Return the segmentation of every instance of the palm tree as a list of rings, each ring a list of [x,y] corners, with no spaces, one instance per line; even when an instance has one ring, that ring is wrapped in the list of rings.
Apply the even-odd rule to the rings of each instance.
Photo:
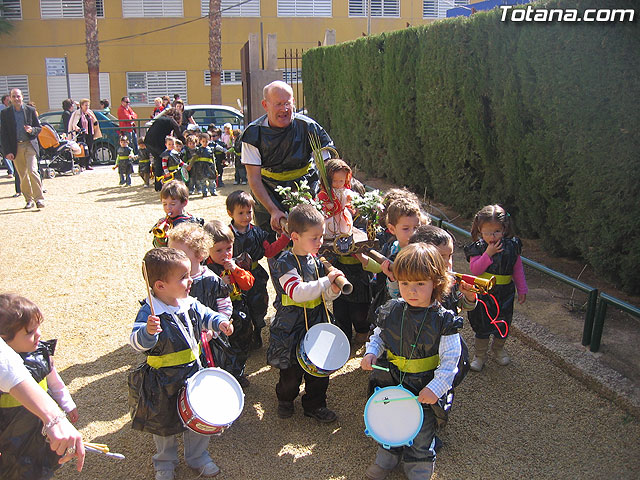
[[[90,98],[93,108],[99,108],[100,97],[99,74],[99,66],[100,60],[99,53],[98,34],[97,13],[96,0],[83,0],[85,24],[86,42],[86,53],[89,78]]]
[[[221,11],[221,0],[209,0],[209,66],[211,82],[211,104],[222,104],[221,91]]]

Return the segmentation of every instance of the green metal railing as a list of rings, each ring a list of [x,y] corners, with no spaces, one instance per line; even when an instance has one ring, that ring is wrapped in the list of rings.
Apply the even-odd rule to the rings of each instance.
[[[626,302],[622,301],[603,292],[599,292],[597,288],[593,287],[547,267],[525,257],[521,257],[523,264],[555,279],[571,286],[587,294],[587,305],[582,336],[582,345],[590,347],[590,351],[595,352],[599,350],[603,331],[607,305],[611,305],[640,319],[640,309]],[[446,221],[434,215],[428,214],[437,226],[467,237],[472,237],[469,232]]]

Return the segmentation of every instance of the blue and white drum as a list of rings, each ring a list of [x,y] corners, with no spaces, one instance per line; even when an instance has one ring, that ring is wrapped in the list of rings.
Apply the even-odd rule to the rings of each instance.
[[[401,386],[391,386],[383,388],[377,387],[367,402],[364,410],[365,434],[371,437],[387,449],[393,447],[410,446],[422,427],[423,419],[423,409],[413,393]]]
[[[348,338],[340,328],[335,325],[328,323],[321,323],[313,326],[308,330],[297,349],[297,358],[302,368],[308,373],[314,376],[321,377],[325,377],[344,366],[349,357],[350,351],[350,347]]]

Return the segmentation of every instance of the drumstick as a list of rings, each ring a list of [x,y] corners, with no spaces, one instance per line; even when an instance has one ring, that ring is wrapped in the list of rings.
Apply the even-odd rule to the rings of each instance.
[[[147,291],[149,303],[151,311],[151,316],[155,316],[150,287],[148,279],[147,269],[146,267],[146,263],[143,259],[142,265],[143,275],[144,278]]]
[[[387,399],[377,400],[372,403],[385,403],[385,404],[389,402],[405,400],[417,400],[419,396],[408,396],[410,397],[395,398],[391,399]]]
[[[349,294],[353,292],[353,285],[348,281],[344,275],[336,277],[335,283],[340,289],[343,294]],[[321,261],[327,273],[330,273],[334,268],[324,257],[320,257],[320,261]]]
[[[384,367],[376,365],[377,364],[371,364],[371,366],[374,370],[375,369],[383,371],[388,372],[390,371],[389,368]]]
[[[112,458],[121,459],[125,459],[124,455],[118,453],[114,453],[106,452],[100,449],[93,447],[89,446],[85,444],[85,450],[91,452],[104,454],[104,455]]]

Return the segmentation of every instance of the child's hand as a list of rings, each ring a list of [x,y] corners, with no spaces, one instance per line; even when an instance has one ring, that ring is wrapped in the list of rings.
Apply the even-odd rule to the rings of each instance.
[[[190,163],[187,167],[187,169],[189,172],[192,168],[192,166]]]
[[[150,335],[154,335],[163,331],[162,330],[160,323],[160,318],[157,316],[149,315],[148,318],[146,327],[147,331]]]
[[[425,387],[419,392],[418,399],[419,403],[427,404],[434,404],[437,402],[438,398],[429,388]]]
[[[117,165],[115,165],[111,168],[114,170],[117,168]]]
[[[214,337],[214,332],[211,330],[206,330],[202,331],[205,333],[205,338],[207,342],[211,341]]]
[[[71,423],[75,424],[79,418],[79,416],[78,409],[76,408],[68,412],[67,413],[67,417]]]
[[[526,300],[526,294],[518,294],[518,303],[520,304],[524,304]]]
[[[461,292],[469,302],[474,302],[477,300],[476,293],[471,290],[473,286],[467,283],[463,280],[461,280],[459,284],[459,289]]]
[[[393,282],[397,281],[396,280],[392,272],[391,268],[391,264],[390,260],[385,260],[381,265],[382,270],[385,275]]]
[[[500,241],[499,241],[495,243],[489,243],[487,248],[485,252],[486,252],[488,256],[492,257],[493,256],[497,253],[499,253],[503,251],[503,243],[501,239]]]
[[[224,269],[232,272],[236,270],[238,268],[236,264],[233,259],[228,259],[223,262]]]
[[[223,321],[219,323],[219,328],[221,332],[228,336],[232,335],[234,331],[233,325],[228,321]]]
[[[327,276],[329,279],[331,283],[331,288],[333,292],[333,293],[337,294],[341,292],[341,290],[339,286],[335,283],[335,280],[339,277],[344,275],[341,271],[334,268],[331,272],[329,272]]]
[[[364,356],[361,361],[361,368],[366,371],[372,371],[373,369],[372,364],[374,364],[377,359],[377,358],[374,354],[370,353]]]

